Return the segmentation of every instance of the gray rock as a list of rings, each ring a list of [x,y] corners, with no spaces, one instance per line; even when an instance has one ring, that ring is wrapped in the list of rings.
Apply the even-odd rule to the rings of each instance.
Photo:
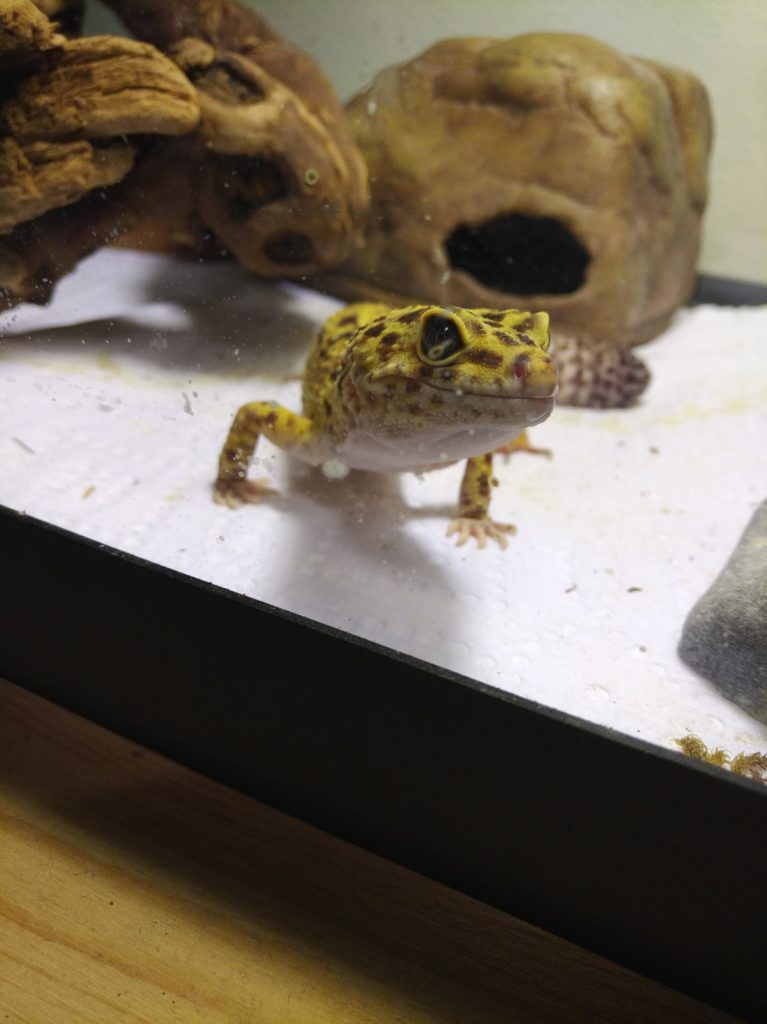
[[[710,681],[728,698],[761,721],[767,723],[767,500],[757,509],[727,564],[709,589],[696,603],[685,622],[679,647],[679,655],[692,668]]]

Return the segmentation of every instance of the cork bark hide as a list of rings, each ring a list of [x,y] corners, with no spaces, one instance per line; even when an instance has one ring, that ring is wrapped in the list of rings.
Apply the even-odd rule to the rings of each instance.
[[[365,247],[323,281],[342,295],[405,294],[450,305],[540,308],[550,312],[554,329],[589,344],[624,348],[655,336],[693,289],[706,191],[711,125],[706,91],[694,76],[674,68],[624,56],[602,42],[578,35],[536,33],[509,39],[466,38],[443,41],[410,62],[384,70],[347,107],[353,133],[366,158],[374,186]]]

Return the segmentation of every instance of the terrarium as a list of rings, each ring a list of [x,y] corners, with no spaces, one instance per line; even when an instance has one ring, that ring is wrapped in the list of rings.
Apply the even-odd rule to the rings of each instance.
[[[704,973],[708,904],[695,896],[730,847],[757,851],[767,773],[767,566],[765,562],[767,221],[757,168],[765,154],[761,73],[766,16],[749,5],[673,12],[658,2],[632,15],[494,5],[404,3],[312,5],[191,0],[93,3],[12,1],[0,6],[0,382],[4,411],[1,527],[9,559],[0,672],[300,816],[550,928],[736,1011],[756,1005],[759,971],[756,954],[758,856],[749,854],[715,906],[741,909],[737,967]],[[657,929],[672,895],[685,911]]]

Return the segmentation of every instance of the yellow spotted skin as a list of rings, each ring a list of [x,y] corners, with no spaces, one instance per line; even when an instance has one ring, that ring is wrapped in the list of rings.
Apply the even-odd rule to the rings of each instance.
[[[314,343],[303,375],[302,416],[274,403],[259,401],[247,404],[237,412],[221,452],[214,494],[217,501],[234,507],[270,492],[264,485],[247,479],[248,467],[261,434],[290,454],[314,465],[326,464],[329,475],[342,475],[347,468],[391,472],[434,469],[465,458],[467,462],[459,497],[458,515],[447,531],[461,544],[473,537],[482,548],[489,537],[505,547],[505,535],[515,531],[511,526],[494,523],[489,517],[493,453],[527,449],[525,428],[546,419],[553,407],[557,389],[556,369],[548,352],[548,314],[420,305],[397,309],[377,303],[356,303],[330,316]]]

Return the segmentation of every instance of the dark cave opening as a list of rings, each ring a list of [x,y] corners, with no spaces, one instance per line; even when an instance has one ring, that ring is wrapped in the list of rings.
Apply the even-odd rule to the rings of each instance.
[[[446,249],[452,266],[469,274],[482,284],[499,291],[520,295],[541,294],[565,294],[575,292],[584,282],[590,258],[588,252],[575,236],[556,219],[512,213],[497,217],[478,225],[459,225],[446,240]]]

